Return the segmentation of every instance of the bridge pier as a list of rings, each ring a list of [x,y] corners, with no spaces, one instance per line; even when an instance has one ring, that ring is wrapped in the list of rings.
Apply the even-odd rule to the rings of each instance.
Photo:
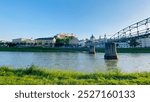
[[[104,59],[110,60],[113,59],[119,59],[117,57],[116,44],[112,42],[109,42],[105,43],[105,52]]]
[[[92,44],[89,49],[89,54],[95,54],[96,53],[95,48],[94,44],[93,46]]]

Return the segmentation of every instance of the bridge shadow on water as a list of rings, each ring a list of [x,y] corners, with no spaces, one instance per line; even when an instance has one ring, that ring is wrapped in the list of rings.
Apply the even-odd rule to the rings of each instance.
[[[120,71],[120,68],[118,66],[118,60],[105,60],[104,63],[105,61],[105,65],[106,71]]]
[[[104,73],[106,70],[106,72],[113,71],[120,71],[121,70],[118,65],[118,61],[120,61],[115,59],[113,60],[107,60],[102,57],[101,58],[97,57],[102,55],[96,54],[89,54],[89,57],[88,57],[92,62],[93,60],[93,64],[98,64],[97,63],[97,60],[101,61],[98,63],[102,63],[98,65],[100,65],[101,68],[102,66],[102,69],[98,70],[99,69],[98,67],[97,71],[102,71],[103,69]],[[96,63],[94,63],[95,61]],[[94,66],[95,65],[93,65],[93,66]]]

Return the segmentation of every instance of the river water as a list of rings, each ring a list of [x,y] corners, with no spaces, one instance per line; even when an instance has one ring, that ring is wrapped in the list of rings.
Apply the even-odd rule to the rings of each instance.
[[[10,66],[16,68],[25,68],[29,66],[34,65],[47,68],[54,69],[58,69],[69,70],[85,72],[103,72],[117,69],[122,71],[123,72],[133,72],[150,71],[150,53],[119,53],[118,56],[119,59],[117,60],[104,60],[104,53],[96,53],[96,55],[91,55],[86,52],[84,53],[80,53],[62,52],[0,52],[0,66]]]

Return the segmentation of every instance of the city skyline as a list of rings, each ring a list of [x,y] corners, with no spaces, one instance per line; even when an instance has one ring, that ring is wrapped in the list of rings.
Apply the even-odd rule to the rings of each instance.
[[[1,21],[0,28],[1,28],[0,33],[0,40],[9,40],[22,37],[23,38],[31,38],[46,37],[50,37],[54,35],[62,32],[69,33],[73,33],[77,35],[80,39],[87,38],[89,38],[93,33],[96,38],[98,38],[98,36],[104,36],[102,35],[106,34],[109,36],[130,25],[144,19],[149,17],[150,1],[148,0],[108,0],[110,1],[102,0],[37,0],[39,1],[33,0],[1,0],[0,3],[0,13],[2,14],[0,17],[0,23]]]

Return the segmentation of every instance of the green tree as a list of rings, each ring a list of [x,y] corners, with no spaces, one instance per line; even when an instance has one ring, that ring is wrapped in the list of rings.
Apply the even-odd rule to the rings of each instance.
[[[56,38],[56,46],[58,46],[69,45],[70,40],[74,38],[72,37],[66,37],[62,39],[58,38]]]
[[[132,47],[136,47],[141,44],[139,42],[138,43],[136,39],[131,39],[129,43],[130,46]]]
[[[14,43],[8,43],[6,44],[10,47],[16,47],[18,45]]]

